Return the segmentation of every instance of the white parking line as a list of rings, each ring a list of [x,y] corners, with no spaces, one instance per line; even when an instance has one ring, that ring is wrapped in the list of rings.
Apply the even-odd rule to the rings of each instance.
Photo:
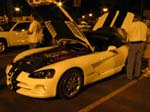
[[[121,87],[107,95],[99,99],[93,103],[85,107],[78,111],[79,112],[88,112],[98,106],[111,98],[116,95],[122,92],[128,88],[130,87],[138,81],[136,80],[134,80]],[[138,80],[140,80],[144,77],[140,77],[140,79]]]

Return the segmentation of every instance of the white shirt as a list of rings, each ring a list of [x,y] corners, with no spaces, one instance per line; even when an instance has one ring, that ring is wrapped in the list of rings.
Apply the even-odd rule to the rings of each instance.
[[[41,40],[43,36],[42,32],[42,28],[39,22],[35,20],[33,21],[32,21],[30,25],[28,30],[30,30],[28,31],[33,33],[29,34],[29,42],[32,43],[36,43],[41,42]]]
[[[140,21],[136,21],[132,23],[128,28],[129,29],[126,29],[127,34],[128,38],[127,36],[129,42],[142,41],[146,41],[146,37],[147,35],[148,29],[145,23],[144,23]]]

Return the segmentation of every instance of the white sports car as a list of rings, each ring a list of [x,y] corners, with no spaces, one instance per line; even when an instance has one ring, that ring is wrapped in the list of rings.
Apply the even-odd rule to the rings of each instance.
[[[128,53],[128,46],[125,44],[123,44],[117,32],[111,28],[101,28],[94,31],[84,33],[80,31],[76,24],[66,11],[60,6],[59,6],[57,2],[51,3],[43,3],[39,5],[37,4],[33,7],[37,12],[43,19],[44,23],[48,30],[50,35],[57,40],[57,44],[54,46],[38,48],[33,49],[25,51],[17,55],[14,59],[11,64],[8,65],[6,69],[7,79],[7,84],[10,89],[15,91],[20,94],[32,97],[39,98],[43,98],[54,97],[58,96],[62,98],[71,98],[77,95],[85,85],[92,83],[113,75],[121,71],[125,64]],[[47,12],[46,16],[43,12]]]

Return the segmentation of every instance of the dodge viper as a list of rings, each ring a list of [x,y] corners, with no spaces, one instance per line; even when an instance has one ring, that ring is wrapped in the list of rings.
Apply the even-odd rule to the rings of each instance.
[[[50,36],[56,40],[56,44],[52,46],[37,48],[24,51],[16,56],[13,60],[6,68],[7,84],[10,89],[20,94],[36,98],[46,98],[59,96],[61,98],[66,98],[64,99],[72,98],[77,95],[78,95],[84,86],[100,80],[113,75],[121,71],[125,65],[126,60],[128,53],[128,46],[122,42],[121,36],[113,28],[109,27],[99,28],[95,30],[87,32],[81,32],[72,18],[62,6],[59,6],[57,2],[47,2],[45,3],[37,4],[31,3],[31,4],[36,12],[40,15],[43,20],[45,25],[49,32]],[[42,13],[47,11],[47,14]]]

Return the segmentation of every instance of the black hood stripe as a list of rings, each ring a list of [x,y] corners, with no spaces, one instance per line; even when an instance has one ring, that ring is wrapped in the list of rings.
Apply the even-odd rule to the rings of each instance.
[[[120,12],[114,24],[115,26],[120,27],[121,27],[126,17],[127,13],[127,11],[120,11]]]
[[[112,22],[115,17],[116,13],[116,11],[111,11],[108,15],[103,25],[103,27],[107,27],[111,25]]]
[[[110,11],[103,25],[103,27],[112,27],[113,26],[121,27],[125,19],[127,14],[127,11],[111,11],[111,12]],[[113,24],[113,21],[114,21],[114,24]],[[119,12],[119,13],[118,13]],[[112,25],[113,24],[113,25]],[[112,26],[111,25],[112,25]]]
[[[123,25],[125,21],[129,21],[131,19],[132,21],[132,18],[129,12],[125,11],[113,10],[111,11],[107,13],[106,13],[100,17],[99,16],[99,20],[93,28],[93,30],[96,30],[103,27],[111,27],[115,26],[118,27],[122,27],[122,25]]]

